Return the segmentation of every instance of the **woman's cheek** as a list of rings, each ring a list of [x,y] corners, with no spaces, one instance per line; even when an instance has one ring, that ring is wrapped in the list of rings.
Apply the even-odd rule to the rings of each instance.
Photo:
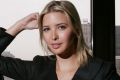
[[[65,41],[69,41],[71,36],[71,32],[67,31],[65,32],[61,32],[60,36],[61,40]]]

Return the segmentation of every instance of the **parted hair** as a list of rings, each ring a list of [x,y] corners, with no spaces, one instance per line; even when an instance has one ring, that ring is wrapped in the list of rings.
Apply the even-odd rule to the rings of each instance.
[[[41,13],[39,19],[39,24],[40,36],[42,46],[43,44],[43,28],[42,30],[43,26],[42,28],[43,24],[43,19],[44,15],[45,15],[51,12],[61,12],[66,14],[70,20],[72,24],[72,29],[75,36],[75,38],[72,45],[75,46],[76,46],[76,53],[78,54],[78,58],[81,64],[82,64],[88,61],[88,57],[91,56],[92,56],[92,52],[90,48],[86,45],[83,35],[83,34],[80,18],[76,8],[75,7],[71,2],[67,1],[62,1],[64,0],[58,1],[54,1],[56,0],[49,2],[45,7]]]

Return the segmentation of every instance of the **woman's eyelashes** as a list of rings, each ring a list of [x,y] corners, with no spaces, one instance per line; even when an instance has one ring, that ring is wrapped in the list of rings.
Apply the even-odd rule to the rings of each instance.
[[[60,30],[65,30],[67,27],[63,25],[61,25],[54,28]],[[43,27],[43,31],[46,32],[50,31],[52,29],[48,27]]]
[[[43,30],[45,32],[49,31],[51,29],[48,27],[44,27]]]
[[[57,29],[61,30],[65,30],[66,28],[66,26],[62,25],[57,27],[59,28]]]

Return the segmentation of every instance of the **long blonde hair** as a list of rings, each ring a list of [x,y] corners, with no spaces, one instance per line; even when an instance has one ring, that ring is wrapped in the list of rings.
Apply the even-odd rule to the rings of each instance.
[[[39,26],[40,34],[41,44],[43,44],[43,33],[42,28],[43,18],[45,14],[52,12],[62,12],[68,15],[69,19],[71,20],[73,33],[75,34],[77,40],[74,40],[74,41],[76,44],[76,45],[74,44],[72,44],[76,46],[76,51],[79,57],[79,60],[81,64],[85,62],[87,62],[88,58],[88,56],[92,56],[91,50],[89,48],[86,44],[83,36],[83,32],[82,31],[80,18],[78,13],[75,7],[71,2],[67,1],[52,1],[48,3],[41,13],[39,19]],[[77,41],[77,43],[75,42]]]

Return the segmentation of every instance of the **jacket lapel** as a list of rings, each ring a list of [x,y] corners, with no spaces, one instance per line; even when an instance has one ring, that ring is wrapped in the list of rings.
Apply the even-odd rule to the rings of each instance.
[[[103,62],[99,60],[91,59],[89,60],[91,61],[87,62],[89,63],[84,66],[79,68],[76,73],[74,77],[73,76],[73,80],[94,80],[97,75],[101,69],[103,64]]]

